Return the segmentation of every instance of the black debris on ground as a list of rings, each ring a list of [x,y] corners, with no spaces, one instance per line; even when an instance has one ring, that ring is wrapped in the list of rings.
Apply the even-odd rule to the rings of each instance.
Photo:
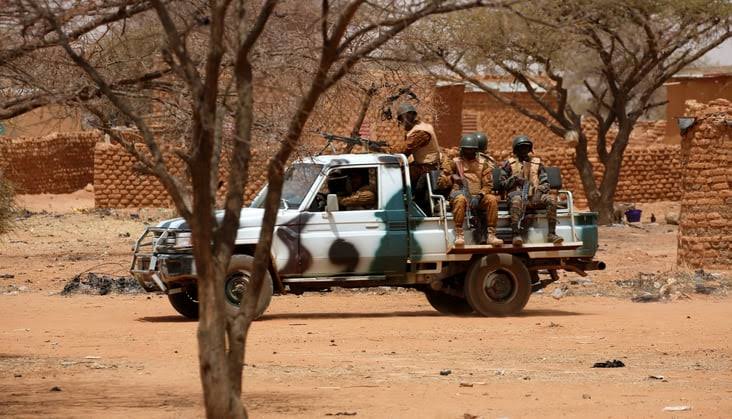
[[[77,275],[68,281],[61,292],[61,295],[83,294],[92,295],[106,295],[111,293],[120,294],[136,294],[145,292],[144,290],[134,278],[130,276],[118,276],[103,274],[99,274],[91,272],[81,274]]]
[[[622,361],[615,359],[611,360],[610,360],[602,362],[598,362],[593,365],[592,368],[618,368],[625,367],[625,365]]]

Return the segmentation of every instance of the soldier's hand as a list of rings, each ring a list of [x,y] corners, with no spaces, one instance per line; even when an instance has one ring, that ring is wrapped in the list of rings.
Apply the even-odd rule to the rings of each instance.
[[[481,200],[482,200],[482,195],[473,195],[470,200],[470,206],[471,210],[475,210],[479,209]]]
[[[462,178],[458,175],[452,175],[452,179],[455,185],[462,186],[463,182],[462,183]]]
[[[507,182],[510,188],[511,187],[522,187],[523,185],[524,180],[516,175],[512,175],[514,176],[509,177]]]
[[[549,192],[550,190],[550,188],[548,184],[542,184],[536,189],[543,194],[545,194]]]

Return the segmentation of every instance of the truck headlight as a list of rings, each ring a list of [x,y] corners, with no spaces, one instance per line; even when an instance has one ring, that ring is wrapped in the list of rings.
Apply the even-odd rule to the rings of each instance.
[[[190,232],[180,232],[175,235],[175,242],[174,247],[179,248],[188,248],[192,247],[192,243],[191,234]]]

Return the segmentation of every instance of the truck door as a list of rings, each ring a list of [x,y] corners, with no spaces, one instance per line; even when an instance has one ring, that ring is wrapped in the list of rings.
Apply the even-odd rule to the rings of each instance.
[[[386,191],[394,192],[393,184],[395,175],[401,186],[399,167],[395,166],[396,174],[383,165],[364,165],[329,169],[319,188],[319,192],[301,218],[307,221],[301,226],[300,239],[300,254],[307,254],[309,260],[301,259],[303,276],[325,276],[377,274],[404,272],[407,254],[407,225],[402,203],[401,218],[386,207],[396,205]],[[320,203],[330,192],[339,195],[339,210],[328,212]]]

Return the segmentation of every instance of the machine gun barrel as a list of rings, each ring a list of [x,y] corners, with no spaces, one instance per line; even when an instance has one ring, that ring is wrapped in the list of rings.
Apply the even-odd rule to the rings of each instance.
[[[378,140],[373,140],[358,136],[352,137],[348,137],[319,131],[318,134],[325,138],[328,144],[331,144],[335,141],[345,143],[352,147],[353,146],[360,145],[364,147],[369,151],[383,151],[387,148],[388,144],[386,141]]]

